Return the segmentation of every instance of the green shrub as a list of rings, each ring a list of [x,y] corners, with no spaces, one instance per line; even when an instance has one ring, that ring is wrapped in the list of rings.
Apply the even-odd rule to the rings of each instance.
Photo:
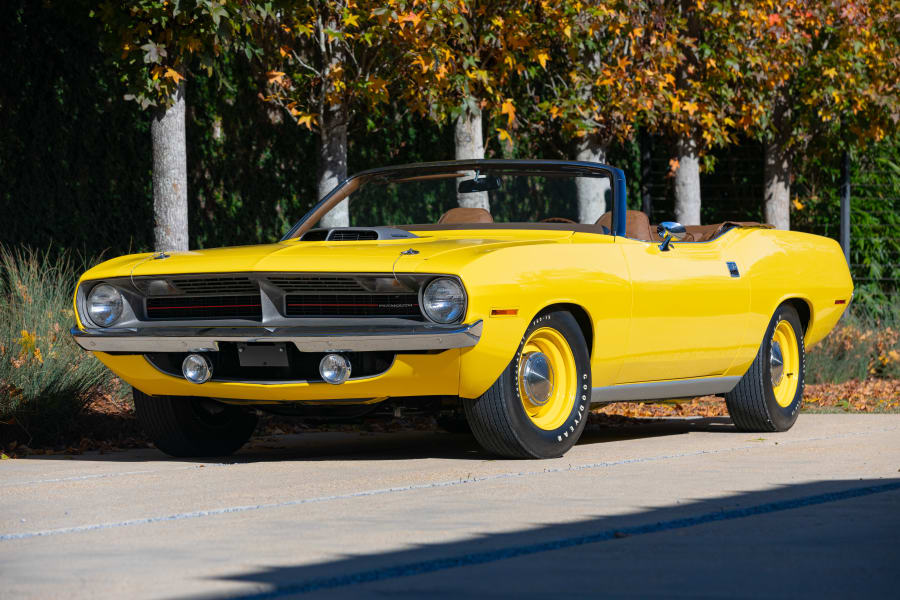
[[[834,330],[821,342],[807,352],[807,382],[812,384],[819,383],[838,383],[852,379],[864,379],[871,377],[900,378],[900,301],[895,299],[877,307],[876,311],[868,311],[864,306],[854,304]]]
[[[113,376],[95,357],[76,345],[67,331],[75,324],[72,300],[74,287],[81,266],[67,254],[0,248],[0,418],[7,424],[15,422],[33,434],[39,431],[52,432],[81,410],[92,392],[109,383]]]

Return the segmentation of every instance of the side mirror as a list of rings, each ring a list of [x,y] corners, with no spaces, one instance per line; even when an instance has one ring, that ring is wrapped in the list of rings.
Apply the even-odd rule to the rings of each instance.
[[[678,222],[664,221],[657,226],[657,234],[662,238],[662,242],[659,246],[659,251],[666,251],[670,250],[670,246],[673,239],[681,241],[688,235],[684,226]]]

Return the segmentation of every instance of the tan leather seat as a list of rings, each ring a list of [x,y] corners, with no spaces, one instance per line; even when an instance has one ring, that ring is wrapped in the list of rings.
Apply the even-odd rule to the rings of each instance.
[[[651,230],[649,219],[646,214],[641,211],[626,210],[626,237],[639,240],[648,241],[653,241],[655,237]],[[606,211],[595,224],[604,227],[608,230],[612,229],[611,213]]]
[[[703,242],[710,241],[715,239],[730,229],[737,227],[750,227],[771,228],[771,226],[755,222],[748,222],[726,221],[727,222],[706,225],[686,226],[688,236],[684,241]]]
[[[686,235],[683,241],[692,242],[703,242],[715,239],[730,228],[737,227],[751,227],[770,228],[774,226],[755,222],[747,222],[727,221],[722,223],[705,225],[685,226]],[[626,237],[639,240],[654,242],[662,242],[658,234],[656,225],[651,225],[646,214],[640,211],[627,210],[626,215]],[[606,212],[596,222],[596,226],[605,228],[604,232],[608,233],[612,229],[611,212]]]
[[[606,212],[596,221],[595,225],[602,229],[603,233],[611,233],[612,228],[611,221],[611,212]]]
[[[723,224],[711,224],[709,225],[701,225],[685,226],[687,234],[684,241],[698,242],[707,241],[715,237]]]
[[[458,207],[449,210],[442,215],[438,221],[438,224],[465,224],[488,223],[494,223],[492,216],[487,210],[480,208]]]

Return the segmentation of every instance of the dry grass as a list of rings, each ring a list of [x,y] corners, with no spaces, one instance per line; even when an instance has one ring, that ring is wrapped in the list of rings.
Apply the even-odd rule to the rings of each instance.
[[[0,424],[0,440],[9,435],[10,430],[24,429],[31,436],[51,438],[98,393],[112,381],[112,375],[94,356],[83,351],[71,338],[68,331],[75,321],[72,303],[72,292],[82,265],[68,256],[22,250],[13,252],[0,247]]]
[[[900,304],[895,300],[892,305],[885,307],[881,315],[873,317],[853,308],[824,340],[808,350],[806,382],[810,384],[833,383],[874,378],[900,379]]]

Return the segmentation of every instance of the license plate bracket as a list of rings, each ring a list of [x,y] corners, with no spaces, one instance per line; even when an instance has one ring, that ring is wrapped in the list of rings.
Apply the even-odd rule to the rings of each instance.
[[[237,343],[239,363],[241,367],[289,367],[288,353],[285,343]]]

